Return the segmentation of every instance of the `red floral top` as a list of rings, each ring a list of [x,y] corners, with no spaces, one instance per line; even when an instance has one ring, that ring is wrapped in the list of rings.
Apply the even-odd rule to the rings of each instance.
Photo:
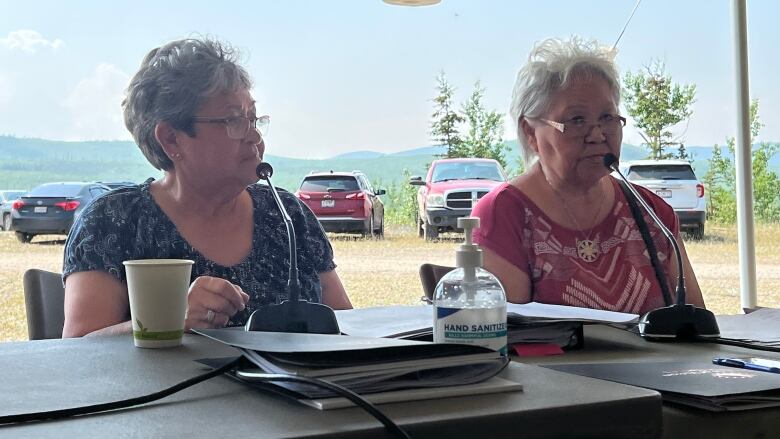
[[[614,178],[610,177],[615,189],[615,202],[611,211],[602,222],[594,227],[590,237],[598,248],[598,257],[590,263],[578,256],[577,241],[585,239],[583,232],[573,231],[554,222],[520,190],[509,184],[503,184],[484,196],[474,208],[472,214],[481,218],[481,227],[473,232],[473,240],[484,248],[491,250],[528,274],[531,281],[531,300],[538,302],[591,308],[640,314],[665,305],[661,291],[643,239],[622,191]],[[658,196],[644,188],[634,185],[658,216],[676,237],[679,233],[678,219],[672,208]],[[671,264],[675,262],[671,245],[653,222],[649,215],[645,213],[645,219],[659,254],[658,259],[669,278]],[[673,278],[669,282],[669,290],[674,297],[674,282]]]

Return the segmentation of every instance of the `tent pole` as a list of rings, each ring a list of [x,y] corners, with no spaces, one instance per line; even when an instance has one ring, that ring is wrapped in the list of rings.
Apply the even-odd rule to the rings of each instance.
[[[740,271],[740,288],[742,309],[757,307],[756,276],[755,241],[753,206],[752,171],[752,152],[749,109],[750,105],[748,59],[747,26],[747,15],[746,0],[732,0],[732,6],[736,84],[737,120],[736,152],[735,157],[738,240]]]

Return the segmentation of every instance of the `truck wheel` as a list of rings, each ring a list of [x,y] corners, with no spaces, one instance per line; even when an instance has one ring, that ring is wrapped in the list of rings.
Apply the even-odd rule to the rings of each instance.
[[[365,238],[369,238],[374,237],[374,227],[373,212],[371,212],[368,223],[367,227],[363,230],[363,235]]]
[[[376,230],[375,231],[375,238],[378,239],[384,239],[384,215],[381,219],[381,222],[378,229]]]
[[[426,222],[424,224],[424,237],[426,242],[428,242],[433,241],[438,239],[438,229],[437,227]]]
[[[703,223],[699,224],[697,228],[696,228],[691,231],[691,235],[694,240],[702,240],[704,237],[704,231],[705,227]]]
[[[31,242],[31,241],[34,236],[33,234],[21,232],[16,232],[16,237],[19,242],[23,243],[27,243]]]
[[[419,216],[419,214],[416,215],[416,220],[418,235],[418,237],[423,238],[424,236],[424,232],[423,221]]]

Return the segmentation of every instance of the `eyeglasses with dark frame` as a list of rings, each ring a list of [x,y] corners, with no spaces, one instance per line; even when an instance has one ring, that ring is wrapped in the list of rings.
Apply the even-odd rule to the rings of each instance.
[[[203,123],[223,123],[227,128],[227,135],[232,139],[237,140],[241,140],[245,139],[249,132],[249,128],[254,128],[260,133],[261,137],[266,137],[271,118],[267,115],[256,117],[249,117],[236,115],[222,118],[215,118],[196,116],[192,117],[192,122]]]
[[[567,137],[574,138],[587,136],[591,129],[595,126],[599,126],[603,134],[608,135],[616,135],[626,124],[626,118],[616,114],[605,114],[598,118],[598,122],[592,123],[583,117],[579,116],[563,121],[559,122],[541,118],[537,119],[552,127]]]

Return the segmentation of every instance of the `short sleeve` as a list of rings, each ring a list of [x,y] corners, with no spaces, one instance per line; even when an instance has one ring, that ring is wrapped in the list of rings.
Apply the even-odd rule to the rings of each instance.
[[[525,219],[525,208],[511,192],[511,188],[505,185],[490,192],[479,201],[472,211],[472,216],[480,217],[480,227],[474,230],[472,236],[475,243],[494,252],[530,276],[531,272],[528,253],[530,244],[524,241]]]
[[[126,223],[126,219],[122,216],[128,207],[125,198],[114,194],[109,194],[95,200],[83,210],[76,220],[68,236],[65,247],[63,262],[63,281],[72,273],[98,270],[108,272],[118,280],[124,283],[125,275],[123,261],[132,258],[127,254],[128,248],[120,240],[127,239],[127,230],[118,229],[116,225]]]

